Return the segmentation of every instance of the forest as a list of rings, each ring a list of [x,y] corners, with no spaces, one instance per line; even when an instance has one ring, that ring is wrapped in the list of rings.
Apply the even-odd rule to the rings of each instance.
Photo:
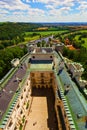
[[[1,78],[12,68],[11,64],[11,60],[15,58],[19,58],[19,59],[27,53],[27,51],[26,46],[22,47],[22,48],[18,46],[15,46],[17,47],[2,49],[4,50],[0,50],[0,78]]]
[[[25,23],[16,23],[7,22],[3,23],[0,23],[0,78],[1,80],[3,76],[10,70],[12,66],[11,65],[11,60],[15,58],[20,58],[25,54],[27,53],[27,49],[25,45],[24,44],[21,48],[21,46],[17,46],[18,44],[19,43],[24,41],[24,37],[23,36],[24,32],[31,31],[35,28],[39,27],[40,25],[41,24]]]
[[[41,26],[40,24],[26,23],[15,23],[7,22],[5,23],[1,23],[0,26],[0,49],[3,49],[9,46],[16,45],[19,43],[24,41],[24,32],[34,31],[32,30]]]

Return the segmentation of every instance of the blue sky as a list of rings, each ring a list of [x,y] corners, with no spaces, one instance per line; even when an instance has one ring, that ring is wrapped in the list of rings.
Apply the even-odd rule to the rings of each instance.
[[[87,22],[87,0],[0,0],[0,22],[6,21],[19,22]]]

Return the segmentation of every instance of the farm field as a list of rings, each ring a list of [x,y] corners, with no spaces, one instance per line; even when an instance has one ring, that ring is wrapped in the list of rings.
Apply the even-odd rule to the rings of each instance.
[[[67,30],[62,30],[64,31],[60,30],[62,31],[41,31],[29,32],[25,32],[25,40],[27,41],[36,40],[40,38],[40,34],[42,37],[47,36],[54,34],[52,35],[56,34],[60,33],[59,34],[69,31]],[[30,36],[33,34],[37,34],[34,36]]]
[[[82,33],[87,32],[87,28],[86,30],[80,30],[75,32],[81,32]]]
[[[77,40],[78,42],[80,35],[76,35],[75,38],[76,42]]]
[[[27,36],[24,38],[26,42],[27,41],[31,41],[39,39],[39,35],[35,36],[32,36],[34,37],[28,36]]]
[[[86,42],[82,45],[87,49],[87,38],[83,38],[81,39],[85,41]]]
[[[87,48],[87,38],[81,38],[81,40],[84,40],[84,44],[81,46],[85,46],[83,47]],[[76,35],[75,38],[75,40],[79,42],[80,41],[79,38],[81,35]]]
[[[39,34],[44,35],[55,34],[59,33],[60,34],[64,32],[67,32],[69,30],[62,30],[58,31],[39,31],[29,32],[25,32],[26,37],[27,35],[31,35],[33,33],[37,33],[39,36]]]
[[[87,33],[87,28],[85,31],[84,29],[82,30],[76,31],[72,33],[72,35],[75,34],[74,40],[78,42],[79,42],[84,40],[84,44],[81,46],[85,46],[83,47],[87,48],[87,38],[81,38],[81,40],[79,40],[79,37],[83,34],[77,34],[80,33]],[[63,40],[64,38],[65,37],[69,37],[67,36],[71,35],[71,31],[70,33],[62,35]]]

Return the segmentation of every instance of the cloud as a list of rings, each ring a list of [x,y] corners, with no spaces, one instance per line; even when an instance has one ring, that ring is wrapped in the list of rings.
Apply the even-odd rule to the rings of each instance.
[[[22,21],[39,22],[52,22],[71,21],[87,21],[86,19],[87,5],[87,0],[0,0],[0,20],[3,21],[3,20],[10,21]],[[84,19],[81,17],[84,16]]]
[[[29,15],[37,17],[35,16],[44,16],[45,15],[45,11],[37,8],[33,9],[34,8],[30,8],[28,12]]]
[[[81,13],[87,10],[87,1],[79,1],[79,7],[78,5],[77,9],[80,10]]]
[[[6,10],[0,9],[0,14],[7,14],[10,13]]]
[[[55,3],[56,0],[33,0],[33,2],[46,3],[44,4]]]
[[[63,7],[59,10],[64,14],[68,14],[72,9],[69,7]]]
[[[45,7],[48,9],[54,9],[54,6],[52,5],[46,5]]]
[[[11,1],[9,0],[2,0],[4,1],[0,1],[0,8],[4,9],[13,10],[24,10],[29,8],[29,5],[24,4],[21,0],[14,0],[16,1],[12,0]]]
[[[34,2],[39,3],[47,4],[57,6],[73,6],[76,1],[77,0],[34,0]]]

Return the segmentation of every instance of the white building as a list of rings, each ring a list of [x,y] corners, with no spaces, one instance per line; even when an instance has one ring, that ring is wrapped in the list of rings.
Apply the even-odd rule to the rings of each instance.
[[[17,67],[19,65],[20,61],[18,58],[16,58],[12,60],[11,63],[13,67]]]

